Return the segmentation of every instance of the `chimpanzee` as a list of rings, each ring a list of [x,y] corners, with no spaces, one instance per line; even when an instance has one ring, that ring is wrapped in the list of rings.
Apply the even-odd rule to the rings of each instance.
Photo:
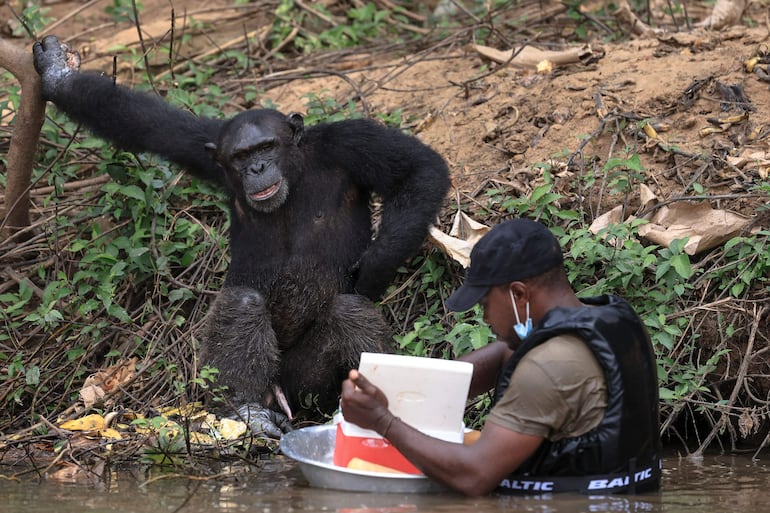
[[[330,413],[337,404],[340,383],[348,369],[355,366],[362,351],[390,351],[391,329],[375,305],[393,279],[398,267],[419,250],[449,188],[448,166],[437,153],[417,139],[368,119],[346,120],[304,128],[300,114],[285,115],[270,109],[247,110],[227,120],[199,117],[170,105],[157,96],[114,85],[110,77],[78,71],[79,57],[51,35],[33,46],[34,64],[42,80],[42,94],[79,123],[125,150],[155,153],[182,166],[194,176],[219,184],[229,195],[231,261],[223,289],[211,306],[201,338],[202,361],[219,369],[219,381],[230,389],[242,415],[247,415],[253,429],[277,436],[291,426],[281,409],[291,418],[291,409],[304,394],[317,395],[320,407]],[[373,239],[371,193],[381,197],[382,207],[377,234]]]

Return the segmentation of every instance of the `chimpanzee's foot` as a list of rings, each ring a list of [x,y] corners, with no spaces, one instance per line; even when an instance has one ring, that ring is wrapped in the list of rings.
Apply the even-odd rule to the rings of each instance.
[[[243,404],[237,408],[237,413],[232,418],[245,422],[256,436],[266,437],[279,439],[285,433],[293,430],[290,420],[285,414],[262,406],[261,404],[252,402]]]

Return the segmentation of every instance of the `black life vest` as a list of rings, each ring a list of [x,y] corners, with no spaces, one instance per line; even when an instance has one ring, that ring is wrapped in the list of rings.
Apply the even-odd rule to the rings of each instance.
[[[497,487],[499,493],[537,493],[567,491],[601,494],[612,493],[634,493],[659,489],[661,469],[661,444],[659,432],[659,403],[656,360],[647,331],[629,304],[618,296],[604,295],[580,300],[588,306],[576,308],[559,308],[549,311],[528,337],[524,339],[507,364],[497,384],[495,402],[503,396],[515,368],[521,359],[528,351],[558,335],[571,334],[579,336],[589,347],[605,372],[608,403],[602,420],[597,427],[580,436],[554,441],[545,440],[535,453]]]

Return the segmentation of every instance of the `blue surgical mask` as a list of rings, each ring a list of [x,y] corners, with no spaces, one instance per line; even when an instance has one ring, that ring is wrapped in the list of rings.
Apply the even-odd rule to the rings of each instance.
[[[531,332],[533,328],[532,321],[530,317],[529,306],[529,301],[527,301],[526,306],[526,319],[525,324],[521,322],[513,295],[511,290],[508,291],[510,295],[517,323],[512,327],[519,338],[521,340],[525,339]]]

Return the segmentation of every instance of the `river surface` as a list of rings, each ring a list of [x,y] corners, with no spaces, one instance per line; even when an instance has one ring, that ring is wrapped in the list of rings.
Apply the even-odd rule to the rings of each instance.
[[[194,479],[159,473],[146,474],[139,471],[112,471],[106,479],[95,481],[74,477],[69,481],[61,478],[7,480],[10,469],[0,466],[0,513],[72,513],[95,512],[146,513],[164,512],[197,513],[230,512],[263,513],[306,512],[363,513],[460,512],[485,513],[503,511],[553,513],[600,512],[635,512],[712,513],[735,512],[756,513],[770,511],[770,455],[764,454],[754,462],[750,456],[706,456],[701,459],[665,457],[661,492],[632,496],[595,496],[567,495],[467,498],[449,493],[416,495],[412,494],[378,494],[336,491],[310,488],[295,462],[280,457],[266,462],[262,468],[248,473],[239,472],[234,478]]]

